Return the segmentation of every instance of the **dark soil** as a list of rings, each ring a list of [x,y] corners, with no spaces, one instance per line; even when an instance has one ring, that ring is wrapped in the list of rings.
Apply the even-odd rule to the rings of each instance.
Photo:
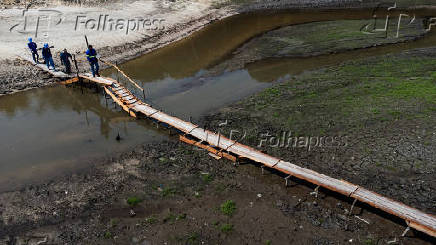
[[[271,244],[382,244],[396,239],[405,244],[430,244],[431,240],[419,233],[411,232],[404,238],[399,237],[405,227],[401,222],[374,214],[358,205],[349,216],[350,200],[337,197],[332,193],[322,192],[316,198],[312,193],[314,187],[301,183],[292,182],[287,188],[280,174],[266,170],[264,175],[258,166],[247,164],[236,166],[225,160],[216,160],[208,156],[205,152],[176,141],[154,145],[147,145],[95,165],[94,171],[65,177],[42,185],[33,185],[19,191],[0,194],[0,230],[1,244],[35,244],[39,241],[45,241],[49,244]]]

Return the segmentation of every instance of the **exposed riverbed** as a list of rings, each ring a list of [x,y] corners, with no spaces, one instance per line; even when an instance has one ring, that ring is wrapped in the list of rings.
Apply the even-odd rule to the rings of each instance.
[[[287,188],[279,173],[264,171],[250,164],[235,167],[226,161],[212,159],[205,153],[168,137],[168,131],[157,129],[148,120],[131,120],[92,88],[68,88],[56,86],[0,97],[0,125],[9,129],[0,141],[7,146],[2,154],[11,159],[1,167],[6,171],[1,180],[15,180],[15,185],[7,181],[7,188],[18,191],[0,192],[0,244],[23,244],[47,241],[53,244],[152,244],[165,242],[169,244],[200,244],[204,242],[220,244],[280,244],[284,241],[301,244],[334,244],[351,243],[377,244],[398,241],[407,244],[434,244],[434,240],[414,231],[405,237],[399,237],[405,228],[404,222],[389,218],[366,206],[358,203],[352,216],[346,216],[352,201],[322,190],[317,198],[311,194],[313,186],[297,181]],[[243,67],[215,73],[213,68],[228,61],[238,60],[238,53],[244,53],[243,44],[250,40],[254,43],[275,34],[267,31],[292,24],[291,12],[285,21],[278,19],[275,26],[265,20],[276,17],[263,12],[254,15],[234,17],[252,19],[249,26],[241,20],[226,26],[232,19],[216,23],[205,29],[204,33],[215,38],[201,39],[202,31],[190,38],[122,65],[123,69],[145,88],[148,102],[186,120],[191,116],[196,123],[205,114],[222,107],[221,113],[206,119],[206,128],[217,129],[219,123],[228,120],[228,128],[248,129],[246,144],[257,146],[259,133],[276,132],[286,129],[309,135],[344,133],[353,137],[348,148],[304,150],[263,147],[267,152],[323,173],[348,180],[434,214],[433,136],[434,118],[434,47],[434,33],[400,44],[392,44],[361,50],[342,50],[338,53],[311,57],[274,57],[250,63],[242,59]],[[232,199],[237,207],[231,216],[221,213],[221,204]],[[348,19],[365,19],[369,16],[350,13]],[[18,188],[22,183],[32,183],[36,180],[44,183]],[[117,78],[117,72],[108,69],[105,74]],[[256,93],[230,107],[225,105]],[[252,32],[240,40],[238,33]],[[114,139],[119,132],[122,139],[119,143]],[[354,28],[344,28],[345,32],[356,32]],[[261,24],[253,25],[256,18]],[[320,14],[322,20],[329,15]],[[65,174],[66,169],[75,174]],[[318,11],[311,16],[316,19]],[[406,51],[415,48],[426,49]],[[139,202],[131,205],[133,199]]]
[[[144,87],[146,92],[146,101],[156,107],[186,120],[191,118],[195,121],[209,112],[229,104],[272,85],[271,82],[279,81],[304,72],[328,65],[334,65],[348,60],[396,52],[413,48],[432,46],[436,40],[436,36],[432,32],[417,41],[374,48],[311,57],[266,59],[240,67],[231,71],[210,76],[209,68],[218,67],[239,57],[228,54],[251,38],[278,27],[309,22],[339,19],[357,19],[369,16],[367,11],[339,11],[255,13],[234,16],[215,23],[179,42],[123,64],[121,68]],[[91,89],[56,87],[32,90],[12,95],[0,97],[0,127],[8,129],[1,139],[2,164],[0,166],[0,182],[1,190],[12,190],[27,182],[43,181],[46,177],[86,168],[88,164],[96,159],[129,149],[140,143],[159,141],[169,137],[165,131],[155,129],[153,125],[146,121],[130,119],[110,102],[107,105],[103,96]],[[122,80],[121,74],[109,69],[103,74]],[[350,47],[350,49],[366,47],[368,43]],[[122,141],[114,140],[119,133]],[[419,38],[419,31],[414,35]],[[397,39],[402,42],[408,39]],[[362,20],[363,25],[368,20]]]

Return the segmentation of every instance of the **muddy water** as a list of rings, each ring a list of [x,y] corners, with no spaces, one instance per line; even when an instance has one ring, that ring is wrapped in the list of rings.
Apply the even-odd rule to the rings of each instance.
[[[369,11],[348,11],[302,12],[260,13],[235,16],[213,24],[188,38],[162,49],[126,63],[121,66],[124,71],[146,88],[146,101],[163,110],[187,120],[190,116],[195,119],[212,110],[237,100],[271,85],[271,81],[304,71],[358,57],[377,55],[417,47],[431,46],[434,42],[435,36],[432,32],[428,37],[413,43],[376,48],[369,51],[354,51],[341,54],[302,59],[277,59],[258,62],[250,65],[245,69],[225,73],[216,77],[203,77],[205,69],[229,57],[230,52],[252,37],[280,26],[316,21],[340,19],[359,19],[368,17]],[[104,97],[90,89],[68,88],[59,86],[50,88],[38,89],[0,97],[0,128],[4,129],[0,141],[0,191],[15,189],[26,183],[42,180],[49,176],[59,175],[69,171],[85,168],[98,159],[118,151],[122,152],[140,143],[153,141],[157,142],[168,137],[165,131],[157,129],[145,120],[132,120],[110,103],[107,106]],[[120,75],[112,70],[106,70],[105,74],[122,80]],[[123,140],[119,141],[114,140],[119,132]]]
[[[0,190],[5,190],[32,179],[37,180],[46,176],[82,168],[94,162],[95,159],[115,151],[124,151],[145,140],[158,141],[166,137],[146,121],[134,121],[110,103],[106,107],[105,98],[89,89],[82,94],[80,89],[75,89],[58,86],[49,88],[37,89],[0,97],[0,127],[8,130],[2,130],[0,142],[0,153],[1,157],[0,172]],[[123,137],[121,141],[116,140],[118,133]]]

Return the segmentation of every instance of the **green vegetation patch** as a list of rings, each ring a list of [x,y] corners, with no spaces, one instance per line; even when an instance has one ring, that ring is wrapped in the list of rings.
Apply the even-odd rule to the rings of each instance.
[[[147,224],[155,224],[159,222],[158,218],[155,216],[151,216],[147,218],[146,217],[145,222]]]
[[[232,224],[222,224],[220,227],[220,231],[224,233],[228,233],[232,232],[234,227],[233,226]]]
[[[109,231],[106,231],[104,234],[104,238],[106,239],[110,239],[113,238],[113,234]]]
[[[175,188],[169,187],[165,187],[162,191],[162,196],[165,197],[175,195],[177,192]]]
[[[359,128],[364,127],[368,123],[390,121],[405,117],[419,117],[435,112],[430,108],[435,108],[436,102],[436,59],[428,56],[420,57],[408,57],[391,55],[350,62],[337,67],[331,67],[302,76],[298,79],[281,84],[262,92],[251,99],[252,103],[247,103],[247,111],[257,111],[258,119],[278,127],[291,129],[295,132],[306,135],[315,134],[321,134],[331,130],[337,131],[351,126]]]
[[[188,236],[186,240],[186,243],[190,245],[196,244],[200,244],[199,238],[200,238],[199,234],[195,232],[194,232]]]
[[[134,196],[130,197],[129,197],[126,202],[127,202],[128,205],[132,207],[137,205],[142,202],[142,199],[138,197]]]
[[[236,204],[235,202],[231,200],[228,200],[221,204],[220,209],[223,214],[230,216],[232,216],[236,210]]]
[[[201,174],[201,176],[202,180],[206,183],[211,183],[209,182],[213,181],[213,176],[211,174],[207,173],[205,173]]]

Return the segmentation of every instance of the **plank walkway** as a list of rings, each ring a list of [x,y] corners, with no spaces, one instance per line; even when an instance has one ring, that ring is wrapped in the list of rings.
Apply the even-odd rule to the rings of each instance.
[[[405,220],[406,224],[410,227],[425,233],[436,238],[436,217],[401,203],[388,198],[359,186],[343,180],[336,179],[314,171],[268,155],[248,146],[239,143],[229,139],[221,135],[202,128],[194,124],[169,115],[152,107],[139,99],[126,88],[116,81],[110,78],[98,77],[93,77],[89,74],[81,74],[79,77],[96,83],[103,86],[105,93],[109,95],[120,107],[134,117],[143,116],[165,124],[170,128],[174,128],[181,132],[180,140],[207,150],[217,159],[224,157],[236,162],[238,158],[245,158],[262,164],[267,167],[272,168],[287,174],[333,191],[370,205],[376,208]],[[67,81],[73,82],[80,80],[75,77]]]
[[[73,76],[71,75],[65,74],[64,72],[57,70],[52,70],[48,68],[47,69],[47,65],[43,63],[40,63],[36,64],[31,57],[22,55],[24,56],[19,56],[19,58],[25,61],[29,62],[38,68],[46,72],[47,72],[56,77],[63,78],[70,78]]]

